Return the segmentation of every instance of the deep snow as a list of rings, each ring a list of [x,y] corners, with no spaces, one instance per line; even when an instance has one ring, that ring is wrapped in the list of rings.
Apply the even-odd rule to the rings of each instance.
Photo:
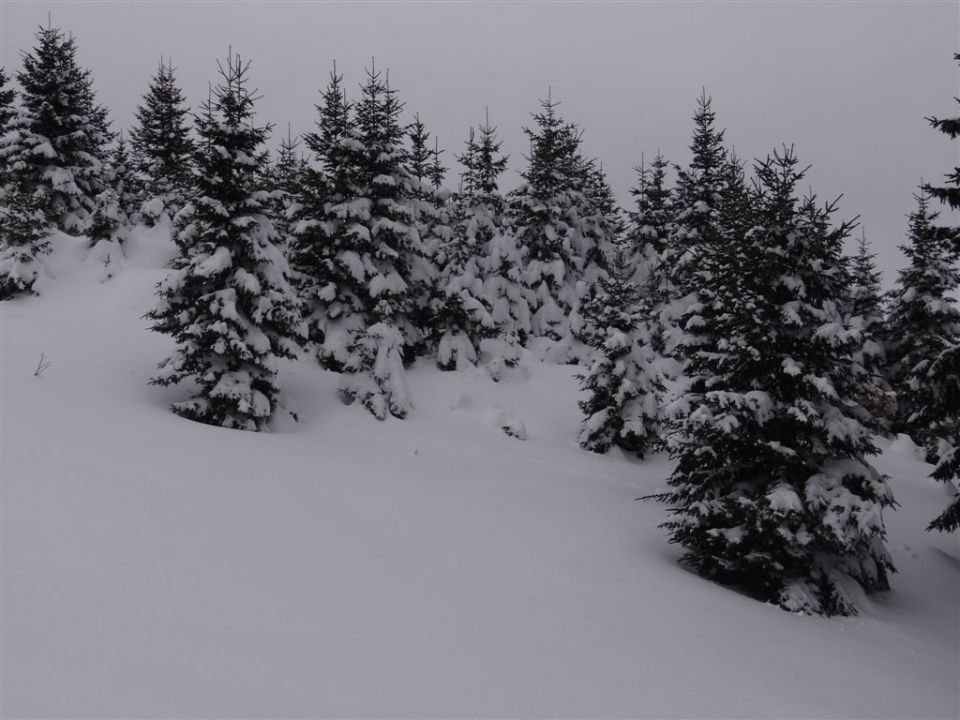
[[[482,371],[441,373],[424,361],[408,373],[414,408],[408,420],[379,422],[358,406],[344,407],[336,398],[337,378],[308,359],[284,364],[280,382],[301,420],[279,417],[271,434],[223,430],[180,419],[166,408],[189,390],[146,385],[171,340],[148,331],[143,319],[172,248],[159,229],[136,234],[121,269],[107,282],[81,239],[59,236],[43,295],[0,304],[0,601],[0,713],[5,717],[629,716],[639,717],[958,717],[960,711],[960,552],[957,537],[923,532],[948,498],[908,440],[885,441],[879,468],[888,473],[901,508],[887,514],[888,542],[898,568],[891,593],[865,601],[858,617],[833,619],[791,615],[694,576],[676,563],[678,553],[658,527],[665,509],[634,499],[662,487],[670,465],[663,457],[640,464],[619,454],[593,455],[576,446],[577,388],[573,367],[545,364],[530,354],[497,385]],[[502,432],[505,422],[527,433],[523,441]],[[33,376],[42,352],[52,365]]]

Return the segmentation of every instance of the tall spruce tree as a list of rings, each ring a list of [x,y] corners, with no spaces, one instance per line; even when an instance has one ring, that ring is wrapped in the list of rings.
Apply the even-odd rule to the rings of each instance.
[[[584,415],[579,434],[579,445],[591,451],[603,453],[616,446],[641,457],[658,444],[659,416],[664,386],[650,339],[650,308],[631,278],[633,263],[624,248],[617,248],[607,264],[608,270],[592,287],[579,308],[584,322],[582,334],[585,343],[593,352],[586,371],[579,375],[581,390],[589,395],[579,403]]]
[[[938,388],[927,380],[931,363],[960,338],[960,313],[955,296],[960,283],[960,273],[949,233],[936,224],[938,213],[930,211],[927,192],[922,186],[915,196],[916,208],[909,216],[908,244],[899,247],[909,260],[908,266],[900,271],[896,287],[890,296],[886,341],[886,375],[896,395],[897,407],[893,429],[909,434],[918,445],[931,447],[934,428],[938,421]]]
[[[177,345],[173,354],[161,363],[154,384],[169,385],[191,379],[197,386],[196,397],[173,404],[174,413],[212,425],[250,430],[263,430],[277,407],[277,359],[294,357],[304,332],[297,301],[287,279],[287,262],[275,244],[276,232],[266,214],[267,192],[256,183],[267,157],[264,147],[270,128],[253,125],[255,95],[247,88],[249,64],[231,54],[220,68],[221,80],[196,121],[200,141],[195,158],[197,176],[177,238],[181,251],[169,276],[158,285],[159,304],[149,315],[154,330],[175,337]]]
[[[885,329],[884,304],[880,272],[876,266],[876,256],[871,250],[863,228],[857,243],[857,253],[851,258],[848,306],[846,311],[851,318],[859,318],[859,330],[862,339],[861,346],[853,353],[853,360],[861,368],[865,382],[870,388],[867,395],[860,399],[861,404],[868,408],[881,423],[884,428],[888,429],[893,409],[892,392],[884,375],[886,363],[884,344]]]
[[[685,168],[677,167],[677,184],[674,197],[674,230],[668,246],[666,263],[671,280],[673,299],[679,300],[696,291],[703,279],[698,272],[701,256],[708,252],[711,245],[721,241],[725,234],[721,211],[725,204],[726,181],[731,173],[731,166],[723,143],[724,131],[716,129],[716,114],[712,107],[712,100],[704,91],[699,99],[694,117],[694,132],[690,148],[692,156],[689,166]]]
[[[549,97],[541,102],[541,111],[533,115],[534,128],[523,128],[530,142],[530,155],[526,157],[529,166],[522,174],[524,183],[509,195],[510,220],[520,246],[525,254],[525,282],[530,289],[531,334],[556,340],[566,337],[569,329],[569,316],[577,301],[577,283],[581,278],[586,259],[577,255],[581,247],[581,239],[577,236],[581,229],[577,223],[576,209],[583,204],[582,192],[586,183],[582,175],[586,168],[580,156],[581,131],[575,125],[565,122],[557,112],[558,103]]]
[[[892,565],[884,546],[883,508],[894,504],[887,482],[867,461],[877,451],[870,441],[876,425],[870,413],[857,402],[864,389],[851,357],[861,342],[855,324],[844,317],[842,304],[849,278],[841,247],[850,225],[830,223],[834,205],[820,207],[812,196],[800,203],[795,189],[804,176],[790,148],[758,164],[753,227],[740,242],[708,244],[699,256],[707,271],[698,294],[699,317],[687,319],[686,332],[696,337],[686,344],[688,385],[671,407],[670,448],[678,463],[669,481],[672,490],[657,496],[670,505],[669,538],[685,548],[684,560],[700,574],[738,587],[789,610],[828,614],[850,614],[857,612],[847,584],[854,580],[867,592],[886,589]]]
[[[929,185],[925,186],[927,192],[942,203],[947,205],[954,210],[960,209],[960,166],[958,166],[945,176],[946,184],[942,186],[935,186]],[[940,119],[931,116],[928,121],[935,129],[947,135],[950,139],[955,140],[960,137],[960,117]],[[957,228],[954,238],[960,249],[960,228]],[[954,60],[960,63],[960,52],[954,55]],[[960,98],[954,99],[960,104]]]
[[[635,169],[637,176],[637,185],[630,190],[635,202],[634,208],[629,214],[625,235],[625,246],[635,267],[633,278],[648,303],[655,321],[651,329],[651,341],[658,352],[663,352],[663,327],[660,316],[670,297],[669,282],[665,265],[669,242],[673,232],[673,190],[665,185],[669,164],[659,151],[648,168],[641,159],[641,165]]]
[[[955,495],[944,511],[930,523],[927,530],[956,531],[960,525],[960,332],[951,336],[944,334],[944,347],[933,359],[926,374],[925,383],[930,404],[923,415],[930,424],[931,439],[928,443],[927,454],[938,461],[932,477],[947,483]],[[927,192],[953,210],[960,209],[960,167],[956,167],[946,177],[946,184],[942,186],[926,186]],[[954,298],[956,294],[957,261],[960,254],[960,227],[943,227],[938,229],[948,241],[952,241],[953,275],[946,283],[954,288],[948,297]],[[929,121],[933,127],[954,140],[960,137],[960,118],[940,119],[930,117]],[[960,54],[955,54],[954,59],[960,63]],[[942,272],[948,279],[951,274]]]
[[[4,68],[0,66],[0,139],[11,129],[11,123],[17,114],[15,105],[16,91],[11,84],[11,79],[6,73]],[[8,182],[8,175],[7,164],[0,155],[0,198],[2,198]]]
[[[23,53],[23,66],[17,77],[20,87],[20,105],[0,143],[0,158],[25,194],[24,201],[43,185],[44,210],[49,222],[62,230],[75,233],[83,231],[95,207],[95,198],[105,187],[107,146],[111,139],[106,109],[96,103],[90,72],[78,66],[76,59],[77,41],[57,28],[39,28],[36,34],[37,44],[32,51]]]
[[[39,291],[38,282],[43,276],[41,257],[51,251],[49,235],[52,228],[45,212],[48,202],[44,188],[33,186],[27,182],[21,181],[7,185],[0,206],[0,300],[5,300],[19,294]]]
[[[439,273],[437,279],[438,295],[434,302],[433,324],[438,336],[437,365],[441,370],[454,370],[478,364],[481,342],[496,335],[496,328],[483,287],[483,233],[478,233],[477,219],[472,213],[473,205],[469,197],[460,193],[453,200],[450,237],[441,247],[438,255]]]
[[[379,419],[384,419],[388,413],[399,418],[405,417],[411,408],[402,362],[423,339],[413,314],[413,271],[423,255],[416,226],[416,212],[411,200],[413,185],[407,166],[408,161],[404,129],[398,120],[404,106],[383,73],[370,68],[355,110],[358,138],[363,150],[362,180],[364,193],[361,201],[367,208],[363,245],[357,258],[362,264],[362,285],[358,289],[363,303],[364,323],[347,337],[348,358],[342,373],[339,394],[345,402],[359,401]]]
[[[186,202],[191,190],[193,161],[195,146],[188,123],[189,110],[182,92],[177,83],[173,65],[162,60],[136,112],[136,123],[131,133],[131,141],[145,187],[145,197],[141,213],[145,222],[153,226],[163,214],[172,219]]]

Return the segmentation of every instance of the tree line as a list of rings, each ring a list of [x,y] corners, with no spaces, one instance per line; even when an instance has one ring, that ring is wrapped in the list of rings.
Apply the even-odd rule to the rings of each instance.
[[[902,248],[907,260],[893,291],[884,294],[868,240],[861,234],[854,255],[844,251],[857,222],[836,220],[838,205],[801,190],[808,170],[786,144],[748,165],[727,147],[707,93],[698,99],[688,165],[674,165],[661,155],[638,167],[632,207],[620,209],[599,162],[583,153],[581,128],[563,118],[549,93],[524,131],[531,143],[520,187],[506,194],[498,186],[508,160],[489,117],[466,134],[456,188],[448,189],[442,151],[418,116],[404,122],[404,105],[387,72],[370,65],[353,103],[335,66],[318,98],[315,128],[301,138],[285,137],[275,158],[265,148],[273,127],[255,123],[256,91],[249,86],[250,64],[231,52],[219,65],[219,79],[197,111],[190,113],[171,64],[160,62],[128,136],[111,130],[107,109],[97,103],[91,74],[77,65],[75,39],[50,26],[41,28],[13,83],[0,69],[0,299],[40,291],[45,256],[60,232],[85,235],[108,276],[123,261],[124,247],[136,225],[169,227],[177,251],[146,320],[176,343],[151,382],[162,386],[190,381],[197,392],[171,409],[186,418],[225,427],[262,431],[278,408],[277,362],[307,353],[339,376],[342,402],[359,402],[379,419],[404,417],[413,409],[404,369],[421,357],[448,371],[482,364],[495,382],[512,370],[526,348],[579,367],[582,448],[601,453],[616,447],[638,456],[665,450],[677,462],[665,490],[649,497],[667,504],[666,530],[695,571],[793,611],[846,615],[857,611],[850,589],[887,590],[894,567],[884,544],[883,510],[896,506],[888,481],[872,464],[878,434],[907,433],[925,452],[935,477],[955,487],[960,471],[960,320],[960,229],[940,222],[934,202],[960,208],[960,167],[937,186],[920,182]],[[960,526],[960,498],[955,498],[928,528],[950,532]],[[956,140],[960,119],[928,118],[933,127]]]

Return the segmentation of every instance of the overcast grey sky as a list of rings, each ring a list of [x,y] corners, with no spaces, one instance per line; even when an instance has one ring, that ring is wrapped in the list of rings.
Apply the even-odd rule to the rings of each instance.
[[[809,183],[822,198],[845,194],[839,209],[845,218],[859,214],[890,284],[902,260],[895,246],[902,241],[912,193],[920,177],[938,181],[958,160],[958,146],[928,127],[924,115],[957,115],[958,69],[951,56],[960,48],[960,2],[590,2],[439,3],[435,2],[338,3],[314,2],[1,2],[0,9],[0,62],[12,71],[19,67],[20,52],[33,45],[33,34],[51,10],[54,23],[78,37],[80,62],[93,70],[98,98],[111,109],[116,128],[130,127],[135,108],[161,56],[172,57],[185,92],[193,105],[203,98],[228,45],[253,60],[252,79],[263,95],[257,114],[284,132],[289,121],[295,134],[312,128],[319,89],[325,85],[333,58],[354,95],[370,57],[391,70],[391,84],[401,92],[409,115],[417,111],[446,149],[447,165],[487,106],[512,158],[504,186],[515,186],[526,145],[521,129],[550,85],[565,117],[583,126],[585,151],[601,160],[622,202],[626,203],[642,151],[651,156],[659,147],[671,161],[687,162],[692,113],[702,85],[713,98],[719,123],[742,158],[763,155],[782,143],[794,143],[802,162],[813,164]]]

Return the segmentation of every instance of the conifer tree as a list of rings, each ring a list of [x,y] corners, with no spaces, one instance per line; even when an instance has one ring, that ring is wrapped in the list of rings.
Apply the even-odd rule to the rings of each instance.
[[[931,404],[924,413],[931,425],[931,440],[928,445],[928,456],[936,458],[938,463],[932,476],[946,483],[954,490],[954,498],[942,514],[930,523],[927,530],[955,531],[960,525],[960,419],[960,333],[951,336],[944,335],[944,347],[932,361],[925,380],[929,388],[927,395]],[[960,209],[960,166],[946,176],[946,185],[938,187],[926,186],[926,190],[941,202],[954,210]],[[960,137],[960,118],[945,119],[929,118],[931,125],[954,140]],[[957,258],[960,253],[960,227],[938,228],[948,238],[953,240],[953,269],[956,273]],[[957,284],[951,280],[946,283],[953,286],[955,297]],[[960,54],[955,54],[954,59],[960,63]]]
[[[101,281],[113,276],[121,266],[124,255],[123,248],[128,238],[128,231],[125,225],[125,218],[117,191],[109,187],[98,195],[96,207],[87,231],[91,259],[102,265]]]
[[[933,197],[955,210],[960,209],[960,165],[945,176],[946,184],[942,186],[925,186],[926,191]],[[950,139],[955,140],[960,136],[960,117],[941,119],[930,117],[928,121],[935,129],[947,135]],[[960,228],[956,228],[954,240],[960,248]],[[954,54],[954,60],[960,63],[960,53]],[[954,99],[960,104],[960,98]]]
[[[594,352],[587,371],[578,375],[582,392],[588,393],[588,397],[579,403],[584,415],[579,435],[580,447],[604,454],[614,445],[641,457],[658,444],[658,425],[663,383],[650,342],[649,323],[650,311],[631,279],[632,264],[625,249],[618,248],[608,263],[609,270],[593,285],[580,310],[584,320],[583,339]]]
[[[50,251],[49,235],[51,227],[45,212],[48,203],[43,187],[32,187],[29,183],[21,181],[7,186],[0,208],[0,300],[5,300],[19,294],[38,291],[37,284],[43,270],[40,258]]]
[[[862,338],[861,347],[854,352],[853,359],[862,370],[866,384],[870,386],[869,394],[860,399],[861,404],[868,408],[881,423],[884,428],[888,428],[893,405],[890,388],[884,376],[886,362],[884,346],[885,326],[881,274],[877,269],[875,260],[876,255],[872,253],[863,229],[857,244],[857,254],[851,258],[848,307],[846,311],[850,317],[860,319],[859,331]]]
[[[362,201],[368,212],[357,258],[361,262],[359,294],[363,305],[363,324],[347,337],[347,357],[338,393],[345,402],[359,401],[379,419],[384,419],[388,413],[399,418],[405,417],[411,407],[403,370],[403,361],[422,340],[422,330],[418,328],[412,312],[414,266],[423,255],[416,227],[416,213],[411,201],[413,183],[409,173],[404,129],[398,121],[403,106],[396,92],[375,68],[370,68],[355,110],[358,139],[362,148]]]
[[[421,120],[419,114],[415,114],[413,123],[409,127],[408,131],[410,142],[410,150],[408,156],[408,168],[411,178],[415,181],[414,192],[418,197],[427,194],[425,189],[430,183],[430,169],[433,159],[433,151],[429,146],[429,140],[430,134]]]
[[[404,130],[398,121],[402,106],[395,92],[384,81],[382,72],[370,69],[355,108],[347,104],[340,85],[341,77],[334,71],[320,107],[317,131],[304,139],[325,170],[322,176],[314,172],[308,180],[304,214],[294,233],[292,253],[300,282],[301,297],[309,304],[311,336],[318,347],[318,358],[324,367],[341,372],[340,398],[348,403],[358,400],[380,420],[390,414],[403,418],[411,408],[402,363],[423,336],[412,316],[413,265],[422,257],[412,200],[414,182],[409,173]]]
[[[266,213],[267,192],[256,184],[267,155],[263,147],[271,128],[253,125],[255,95],[247,88],[249,63],[231,54],[220,68],[221,81],[195,121],[201,142],[196,152],[196,179],[177,238],[181,251],[169,276],[158,285],[159,304],[149,315],[154,330],[175,337],[177,345],[173,354],[161,363],[153,384],[168,385],[192,379],[199,388],[195,397],[173,405],[174,412],[188,418],[223,427],[262,431],[277,407],[277,360],[294,357],[303,332],[297,300],[288,282],[286,260],[275,244],[276,233]]]
[[[960,338],[960,315],[955,296],[960,283],[960,274],[948,232],[936,225],[938,213],[930,211],[927,191],[922,187],[915,196],[916,208],[909,216],[908,243],[900,247],[910,264],[899,273],[897,285],[890,298],[886,342],[887,379],[896,394],[897,406],[893,430],[909,434],[918,445],[931,447],[933,427],[938,421],[936,389],[927,379],[931,363],[948,347]]]
[[[325,368],[338,372],[342,370],[347,358],[343,338],[362,321],[363,304],[358,285],[364,282],[365,272],[357,251],[363,239],[363,228],[370,211],[360,199],[363,188],[363,149],[342,84],[342,75],[338,74],[335,64],[328,85],[322,94],[315,131],[304,135],[305,145],[314,155],[321,170],[306,167],[299,196],[302,218],[291,230],[290,255],[299,295],[304,307],[310,341],[316,346],[318,359]]]
[[[473,206],[469,197],[460,194],[454,200],[450,239],[441,246],[439,255],[438,296],[435,300],[433,323],[438,336],[437,365],[441,370],[454,370],[477,364],[482,340],[496,335],[496,326],[490,312],[489,302],[484,295],[482,261],[484,233],[478,233],[478,219],[472,214]]]
[[[193,156],[195,147],[187,120],[189,111],[182,92],[177,84],[173,65],[162,61],[136,111],[136,124],[131,133],[131,140],[145,187],[145,198],[141,213],[145,222],[153,226],[163,214],[172,219],[186,202],[191,189]]]
[[[864,383],[851,358],[861,342],[854,323],[844,316],[842,307],[849,280],[841,248],[850,224],[831,225],[834,203],[821,208],[812,196],[799,203],[795,189],[804,176],[790,148],[756,166],[755,226],[741,241],[709,244],[700,255],[706,281],[698,293],[699,316],[687,320],[685,348],[689,385],[671,405],[670,450],[678,462],[669,482],[672,490],[657,497],[670,504],[669,538],[685,548],[684,560],[700,574],[738,587],[789,610],[828,614],[851,614],[857,611],[845,584],[853,579],[867,592],[886,589],[892,565],[884,546],[883,508],[894,504],[887,482],[867,461],[877,451],[870,440],[877,427],[870,413],[858,403]]]
[[[928,525],[927,530],[950,532],[956,531],[960,525],[960,442],[960,339],[955,339],[933,359],[926,380],[933,388],[931,395],[937,405],[934,413],[938,419],[932,428],[933,439],[929,454],[936,456],[937,464],[931,476],[949,485],[953,492],[953,497],[943,512]]]
[[[14,104],[16,96],[16,91],[10,82],[11,78],[5,73],[5,68],[0,67],[0,139],[12,128],[11,124],[16,115],[16,109]],[[2,197],[8,182],[7,164],[0,155],[0,197]],[[2,148],[2,140],[0,140],[0,148]]]
[[[123,132],[121,132],[111,152],[107,179],[109,188],[116,193],[121,223],[128,225],[135,225],[139,219],[139,212],[142,201],[143,187],[141,180],[136,173]]]
[[[721,218],[721,207],[724,203],[725,180],[731,170],[723,143],[724,131],[715,128],[716,115],[712,107],[712,99],[704,93],[699,98],[694,120],[694,132],[691,146],[692,160],[687,168],[676,167],[678,176],[674,204],[674,233],[669,243],[666,261],[673,288],[673,299],[680,299],[695,291],[702,281],[698,273],[701,256],[708,251],[709,246],[720,241],[724,234]]]
[[[440,156],[444,151],[439,149],[438,141],[435,137],[434,148],[431,155],[431,162],[428,168],[427,173],[430,183],[435,192],[440,191],[443,185],[447,170],[440,160]]]
[[[487,368],[494,381],[501,378],[504,367],[516,365],[520,357],[521,349],[530,332],[530,309],[527,288],[524,281],[522,254],[508,221],[506,200],[499,190],[499,178],[506,169],[509,157],[501,154],[502,141],[497,138],[497,128],[491,124],[488,113],[476,131],[471,127],[464,152],[456,158],[464,169],[461,178],[461,189],[456,198],[466,220],[466,232],[480,257],[480,272],[491,318],[496,326],[496,336],[484,339],[482,344],[492,356]]]
[[[76,40],[55,27],[38,29],[36,48],[23,54],[23,66],[17,77],[20,87],[20,106],[0,144],[0,158],[30,196],[42,184],[45,201],[44,211],[50,223],[67,232],[81,232],[94,209],[96,195],[105,188],[106,147],[111,139],[105,108],[97,104],[89,71],[78,67],[76,60]]]
[[[669,164],[659,151],[648,168],[643,161],[635,170],[637,174],[637,184],[631,191],[636,208],[628,214],[628,224],[625,233],[625,246],[635,268],[633,278],[642,294],[646,298],[655,321],[651,328],[651,341],[658,352],[663,352],[663,330],[660,315],[670,297],[669,284],[665,263],[670,239],[673,231],[673,192],[666,184],[666,175]]]
[[[281,140],[276,162],[266,168],[265,177],[271,189],[269,206],[271,219],[275,227],[279,239],[278,243],[283,249],[287,248],[291,231],[299,219],[302,209],[299,197],[307,170],[307,164],[299,154],[300,140],[293,137],[288,124],[287,137]]]
[[[575,209],[583,205],[582,191],[587,183],[582,175],[586,168],[579,153],[581,133],[575,125],[564,122],[557,113],[558,104],[549,97],[541,102],[541,112],[534,114],[535,128],[524,128],[531,146],[527,169],[522,175],[524,183],[510,195],[510,221],[515,230],[518,244],[525,252],[525,281],[530,290],[531,334],[558,340],[566,336],[569,328],[569,316],[577,301],[577,282],[581,279],[586,259],[577,254],[583,249]]]

